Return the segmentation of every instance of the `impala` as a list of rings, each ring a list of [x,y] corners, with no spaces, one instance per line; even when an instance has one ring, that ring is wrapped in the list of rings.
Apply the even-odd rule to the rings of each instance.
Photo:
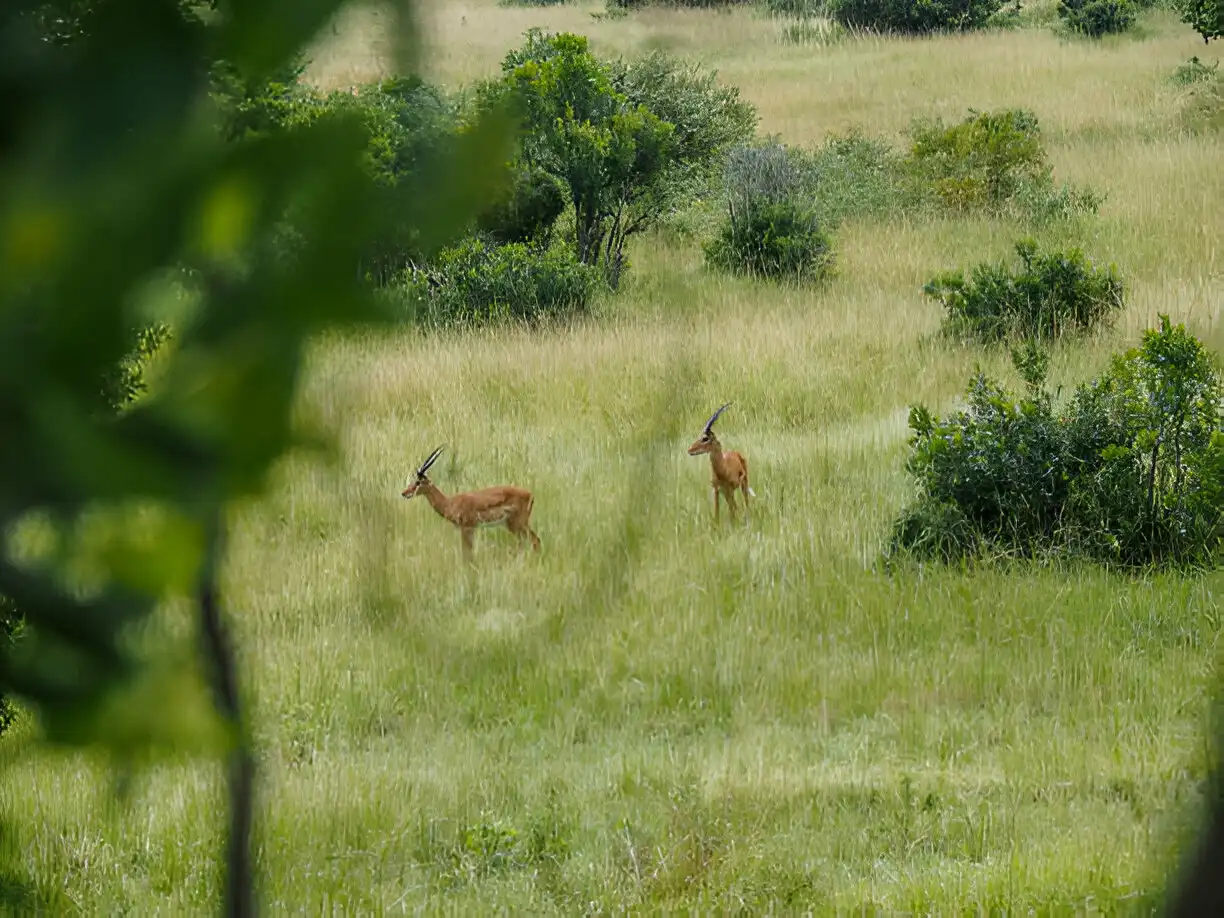
[[[534,550],[539,551],[541,541],[528,524],[534,501],[532,493],[526,489],[510,486],[498,486],[446,496],[426,476],[444,448],[439,446],[416,471],[413,482],[402,492],[402,498],[410,499],[421,494],[438,514],[460,530],[465,559],[471,561],[474,535],[476,528],[504,525],[523,540],[530,539]]]
[[[756,496],[749,484],[747,459],[738,451],[725,451],[713,430],[713,425],[731,403],[726,403],[715,412],[706,423],[702,435],[687,449],[690,456],[709,454],[712,471],[711,485],[714,490],[715,522],[719,517],[720,495],[726,498],[733,520],[736,512],[734,496],[735,490],[739,489],[743,496],[746,515],[749,496]]]

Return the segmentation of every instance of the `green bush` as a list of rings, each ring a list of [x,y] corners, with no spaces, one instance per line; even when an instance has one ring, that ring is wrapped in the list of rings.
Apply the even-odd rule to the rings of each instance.
[[[1124,307],[1124,286],[1113,264],[1100,269],[1079,250],[1041,252],[1034,241],[1026,238],[1015,245],[1021,264],[1015,270],[1005,262],[978,264],[967,279],[961,270],[939,274],[923,287],[923,293],[941,303],[946,311],[945,330],[950,334],[968,336],[990,344],[1014,337],[1052,339],[1068,333],[1086,333],[1106,321]]]
[[[567,206],[566,188],[558,178],[540,167],[521,166],[513,172],[513,183],[507,197],[491,207],[477,219],[477,229],[499,245],[519,242],[546,243],[554,225]]]
[[[1101,202],[1095,194],[1055,184],[1044,148],[1037,116],[1024,108],[991,112],[970,111],[960,123],[948,127],[940,120],[916,121],[911,129],[912,141],[908,163],[917,179],[929,185],[941,206],[960,212],[983,209],[998,212],[1013,210],[1036,220],[1069,216],[1083,212],[1095,212]]]
[[[21,627],[21,616],[12,601],[0,593],[0,656],[15,643]],[[6,732],[13,722],[16,715],[16,710],[11,700],[0,691],[0,734]]]
[[[792,154],[800,183],[822,221],[831,227],[850,217],[876,217],[913,211],[921,208],[929,195],[910,173],[903,157],[889,143],[853,132],[847,135],[831,137],[816,151],[796,151]]]
[[[597,270],[578,262],[571,251],[562,247],[541,248],[521,243],[496,246],[477,237],[471,237],[437,255],[429,271],[405,277],[403,295],[419,321],[430,327],[474,326],[510,320],[531,322],[578,317],[589,310],[598,284]]]
[[[922,175],[932,182],[936,192],[945,204],[956,209],[968,209],[985,206],[998,207],[1012,196],[1025,179],[1037,179],[1046,173],[1048,167],[1037,118],[1032,112],[1020,108],[996,112],[978,112],[973,110],[958,124],[946,126],[939,119],[929,122],[916,121],[912,129],[911,161]]]
[[[737,148],[728,158],[724,179],[727,214],[716,236],[704,246],[707,263],[714,268],[766,278],[805,281],[819,280],[828,274],[833,264],[831,240],[815,210],[810,206],[794,154],[781,144],[772,143],[759,146]]]
[[[758,203],[740,212],[732,210],[716,238],[705,246],[707,260],[713,267],[764,278],[815,281],[827,276],[833,265],[832,243],[829,236],[822,228],[814,212],[793,200]]]
[[[1057,11],[1059,17],[1070,31],[1092,38],[1098,38],[1105,35],[1125,32],[1133,25],[1136,15],[1136,7],[1128,0],[1059,0]]]
[[[1003,4],[1003,0],[829,0],[828,9],[833,18],[847,27],[883,32],[910,34],[965,31],[983,28]]]
[[[895,523],[889,550],[942,561],[984,552],[1033,556],[1041,554],[1074,555],[1131,566],[1158,564],[1201,565],[1218,563],[1224,531],[1224,418],[1221,414],[1224,386],[1204,346],[1181,326],[1174,327],[1162,315],[1160,329],[1145,331],[1141,345],[1115,357],[1109,372],[1079,390],[1060,410],[1045,385],[1047,358],[1032,342],[1012,356],[1027,385],[1025,396],[1015,396],[979,372],[968,387],[968,407],[940,420],[921,404],[910,409],[911,451],[906,468],[918,485],[918,498]]]

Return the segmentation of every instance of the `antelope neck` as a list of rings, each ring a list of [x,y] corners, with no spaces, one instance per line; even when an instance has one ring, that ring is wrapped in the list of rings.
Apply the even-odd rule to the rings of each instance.
[[[449,519],[450,499],[439,490],[432,482],[427,482],[425,486],[419,489],[431,506],[438,514],[444,518]]]
[[[722,473],[725,469],[725,462],[721,443],[716,439],[711,439],[711,448],[708,454],[710,459],[713,470],[717,473]]]

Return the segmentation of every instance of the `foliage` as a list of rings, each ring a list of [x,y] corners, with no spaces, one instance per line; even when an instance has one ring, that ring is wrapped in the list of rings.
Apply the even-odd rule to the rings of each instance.
[[[908,34],[967,31],[984,28],[990,19],[1003,6],[1003,0],[879,0],[829,0],[828,8],[833,18],[848,27],[875,31]]]
[[[706,259],[712,267],[773,279],[818,280],[831,270],[833,261],[831,241],[814,210],[806,204],[801,174],[791,153],[779,143],[735,149],[728,158],[724,183],[728,213],[716,237],[705,245]]]
[[[717,238],[705,247],[707,259],[713,266],[761,277],[807,281],[823,278],[831,271],[833,262],[832,243],[827,233],[823,231],[814,213],[792,200],[778,202],[758,203],[743,211],[731,210]]]
[[[26,701],[49,739],[71,743],[102,742],[120,754],[135,754],[156,742],[199,742],[223,728],[231,793],[226,912],[249,915],[254,908],[250,862],[252,759],[246,739],[235,664],[217,593],[226,507],[260,491],[272,464],[294,446],[310,443],[292,423],[298,377],[308,339],[323,327],[381,320],[377,301],[352,269],[384,227],[377,182],[360,159],[370,140],[359,113],[339,107],[301,124],[226,140],[201,113],[216,57],[226,58],[249,85],[258,85],[291,61],[339,6],[338,0],[304,5],[258,0],[227,6],[203,26],[169,1],[139,4],[117,0],[93,7],[80,38],[64,46],[29,40],[24,17],[35,4],[5,4],[0,19],[0,81],[20,104],[8,112],[0,142],[0,330],[4,477],[1,524],[5,532],[32,535],[0,560],[0,590],[23,614],[24,638],[0,657],[0,688]],[[414,227],[416,244],[428,252],[463,229],[500,181],[509,138],[493,118],[457,137],[444,160],[401,183],[397,218]],[[99,382],[129,356],[134,302],[148,302],[162,270],[190,264],[203,289],[155,388],[117,416],[99,412]],[[165,599],[194,598],[203,662],[219,716],[213,724],[184,715],[175,681],[192,679],[190,668],[162,666],[139,654],[131,633]],[[266,243],[289,212],[301,233],[300,249],[287,259],[268,258]],[[133,378],[123,369],[104,388],[119,395],[133,392]],[[139,508],[139,533],[123,523]]]
[[[946,330],[953,335],[966,335],[991,344],[1012,337],[1052,339],[1067,333],[1089,332],[1124,307],[1124,286],[1113,264],[1100,269],[1079,250],[1041,252],[1034,240],[1024,239],[1014,246],[1022,264],[1014,271],[1006,262],[982,263],[973,268],[968,279],[961,270],[942,273],[924,285],[923,292],[941,303],[946,311]]]
[[[958,124],[946,127],[939,118],[931,122],[916,122],[912,130],[911,160],[934,184],[938,195],[948,206],[959,209],[987,206],[998,207],[1014,194],[1023,180],[1041,177],[1048,167],[1036,116],[1023,108],[996,112],[971,112]]]
[[[569,249],[558,247],[543,248],[521,243],[493,246],[474,236],[440,252],[429,271],[405,278],[404,298],[424,324],[436,327],[471,326],[509,320],[534,322],[546,319],[566,319],[587,312],[599,281],[595,268],[579,263]]]
[[[508,92],[518,106],[524,125],[523,157],[528,166],[544,168],[566,183],[573,209],[577,258],[584,264],[600,266],[611,287],[617,287],[625,264],[624,249],[626,238],[649,227],[702,181],[717,154],[728,144],[751,132],[756,116],[734,91],[717,86],[713,77],[657,54],[636,62],[603,63],[593,56],[584,37],[566,33],[550,35],[536,29],[529,31],[524,45],[505,56],[500,91]],[[485,97],[496,100],[500,89],[489,88]]]
[[[526,166],[520,163],[514,168],[512,183],[508,194],[483,212],[477,219],[477,229],[494,241],[502,244],[520,242],[546,243],[555,223],[567,207],[566,188],[558,178],[543,168]]]
[[[1110,34],[1117,34],[1127,31],[1134,23],[1136,15],[1136,7],[1128,0],[1059,0],[1057,11],[1059,17],[1070,31],[1092,38],[1097,38]]]
[[[801,183],[812,202],[812,206],[826,225],[834,225],[849,217],[876,217],[918,210],[925,204],[928,194],[907,168],[904,158],[885,141],[866,137],[857,131],[844,135],[831,137],[816,151],[798,151],[793,154]]]
[[[1199,34],[1206,43],[1224,36],[1224,0],[1178,0],[1182,20]]]
[[[911,130],[912,137],[909,164],[918,179],[929,184],[943,206],[959,212],[982,209],[998,212],[1012,209],[1038,220],[1069,216],[1084,212],[1095,212],[1101,201],[1092,191],[1055,186],[1035,114],[1022,108],[992,112],[971,111],[959,124],[947,126],[940,120],[915,122]]]
[[[699,181],[721,167],[721,154],[753,137],[759,117],[754,107],[740,97],[738,88],[718,83],[716,71],[703,71],[699,65],[679,59],[661,51],[653,51],[635,60],[615,59],[609,63],[610,85],[633,105],[639,105],[672,126],[673,169],[678,175],[673,180],[682,180],[694,174]]]
[[[910,410],[911,454],[906,467],[918,484],[919,498],[895,524],[892,549],[945,560],[988,549],[1025,555],[1057,551],[1130,566],[1157,564],[1197,565],[1217,563],[1224,533],[1224,401],[1224,387],[1205,347],[1181,326],[1173,327],[1164,315],[1159,328],[1145,331],[1141,345],[1117,356],[1104,376],[1079,388],[1069,404],[1058,411],[1045,384],[1048,357],[1031,342],[1012,356],[1027,385],[1027,394],[1018,398],[979,372],[968,387],[968,406],[941,421],[920,405]]]

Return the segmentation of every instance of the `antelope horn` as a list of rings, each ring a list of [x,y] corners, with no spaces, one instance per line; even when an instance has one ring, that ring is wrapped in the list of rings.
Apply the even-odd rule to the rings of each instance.
[[[424,476],[434,463],[443,450],[443,447],[438,447],[425,461],[419,468],[415,474],[419,477]]]
[[[731,402],[728,402],[715,411],[714,413],[707,422],[705,426],[705,431],[709,432],[714,424],[726,408],[730,406]]]

